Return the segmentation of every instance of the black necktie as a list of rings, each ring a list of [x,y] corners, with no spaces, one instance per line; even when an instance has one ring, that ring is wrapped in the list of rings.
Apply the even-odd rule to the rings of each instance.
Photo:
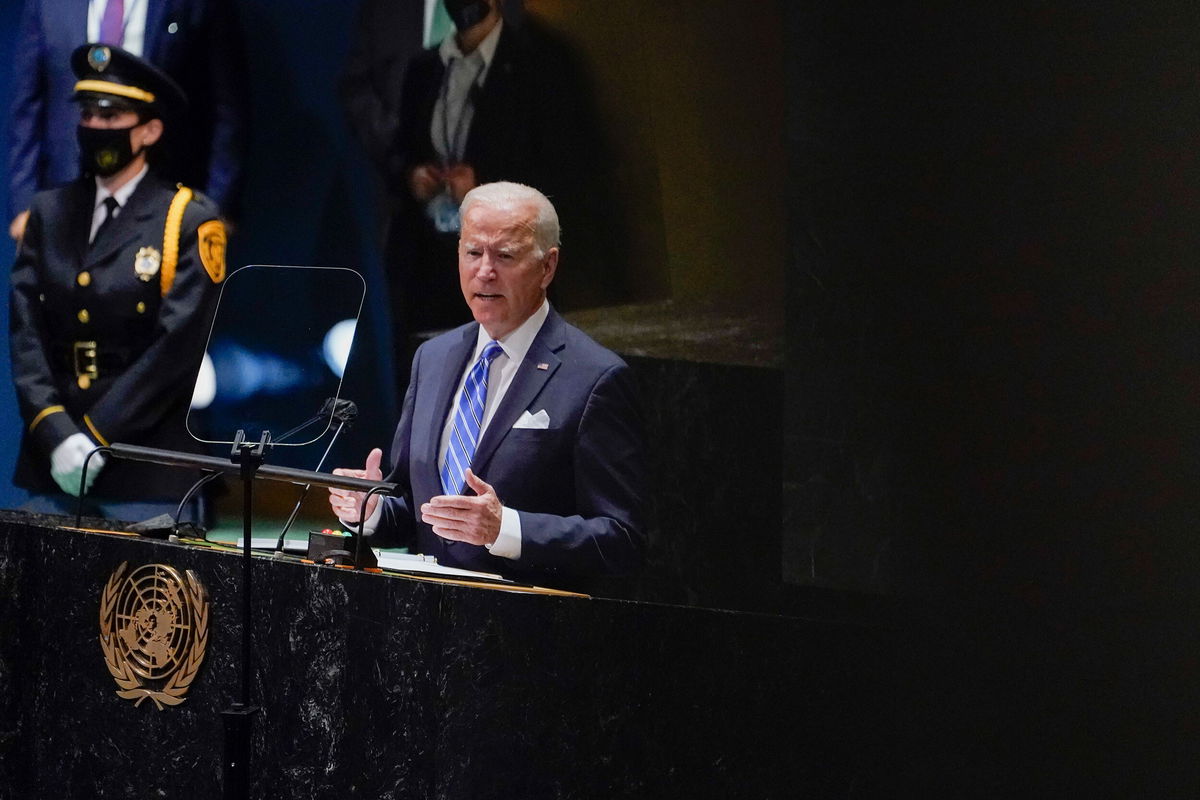
[[[91,241],[94,243],[99,240],[102,233],[111,223],[115,217],[117,211],[120,207],[119,202],[112,196],[108,196],[103,202],[107,210],[107,213],[98,228],[95,235]]]

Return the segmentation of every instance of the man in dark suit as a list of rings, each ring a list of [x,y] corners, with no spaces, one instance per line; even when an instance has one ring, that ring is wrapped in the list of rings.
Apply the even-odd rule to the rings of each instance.
[[[392,445],[392,470],[387,479],[401,485],[402,495],[366,505],[367,527],[381,540],[395,539],[445,564],[540,583],[577,586],[578,579],[627,572],[640,562],[645,543],[643,516],[645,476],[644,439],[635,383],[626,363],[559,317],[545,297],[559,265],[558,220],[553,205],[538,191],[518,184],[496,183],[478,187],[464,197],[458,258],[460,288],[475,321],[428,341],[417,350],[401,418]],[[361,494],[331,488],[330,506],[345,524],[354,524],[363,508]],[[339,474],[380,480],[382,451],[374,449],[363,470],[334,470]]]
[[[68,497],[79,494],[83,461],[94,447],[115,441],[171,449],[195,449],[183,423],[221,280],[224,276],[225,231],[214,204],[205,197],[162,180],[150,167],[166,130],[186,101],[177,84],[152,65],[117,48],[86,44],[71,56],[80,120],[76,127],[86,173],[74,182],[36,195],[11,275],[10,338],[13,371],[24,427],[14,483],[35,493],[29,510],[52,511],[74,510]],[[88,465],[89,496],[103,501],[92,512],[127,520],[171,510],[195,476],[126,460],[108,464],[98,455]]]
[[[176,80],[190,100],[190,119],[178,121],[172,130],[174,163],[159,165],[161,174],[204,190],[219,205],[225,218],[237,218],[236,203],[243,171],[247,100],[245,66],[240,33],[229,0],[26,0],[15,44],[13,92],[10,113],[9,177],[10,235],[20,238],[34,192],[72,180],[78,173],[79,151],[73,134],[78,113],[69,100],[74,77],[67,65],[72,51],[89,40],[119,46],[154,64]],[[105,14],[113,3],[118,33],[110,39],[99,36]]]

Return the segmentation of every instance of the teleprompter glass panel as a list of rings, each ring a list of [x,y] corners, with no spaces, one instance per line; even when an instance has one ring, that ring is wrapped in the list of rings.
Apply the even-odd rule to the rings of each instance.
[[[215,444],[232,443],[240,430],[245,441],[258,441],[266,430],[277,445],[310,445],[329,428],[329,417],[319,418],[321,407],[337,399],[365,296],[365,281],[355,270],[338,267],[247,265],[230,274],[223,285],[187,421],[188,432],[198,441]]]

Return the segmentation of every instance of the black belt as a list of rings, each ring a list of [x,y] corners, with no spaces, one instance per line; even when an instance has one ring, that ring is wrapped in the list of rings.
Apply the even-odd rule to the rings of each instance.
[[[128,348],[102,348],[93,341],[78,341],[57,348],[57,358],[59,365],[78,377],[86,376],[94,380],[102,373],[120,372],[134,360],[135,352]]]

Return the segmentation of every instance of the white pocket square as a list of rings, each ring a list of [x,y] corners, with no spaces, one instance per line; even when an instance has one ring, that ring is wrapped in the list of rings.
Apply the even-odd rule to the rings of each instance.
[[[541,430],[548,429],[550,420],[547,412],[543,409],[532,415],[527,409],[514,424],[512,429],[536,429]]]

